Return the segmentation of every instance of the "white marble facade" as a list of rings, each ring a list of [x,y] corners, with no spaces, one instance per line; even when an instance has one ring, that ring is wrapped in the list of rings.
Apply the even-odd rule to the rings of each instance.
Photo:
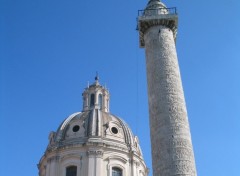
[[[56,132],[51,132],[49,136],[49,144],[38,165],[39,171],[39,176],[148,176],[148,170],[144,161],[137,137],[133,135],[132,131],[123,120],[109,112],[109,92],[104,87],[99,84],[98,77],[96,77],[95,82],[84,90],[83,95],[83,111],[75,113],[65,119]]]

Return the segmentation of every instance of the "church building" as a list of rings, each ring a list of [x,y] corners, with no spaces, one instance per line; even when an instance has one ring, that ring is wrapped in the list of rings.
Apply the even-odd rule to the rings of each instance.
[[[82,112],[73,113],[62,122],[56,132],[51,132],[49,135],[49,143],[45,152],[38,165],[39,171],[39,176],[148,176],[148,171],[141,150],[137,136],[134,135],[126,123],[120,118],[114,115],[109,112],[109,104],[110,96],[108,90],[100,84],[97,76],[94,83],[86,88],[83,93],[83,108]]]

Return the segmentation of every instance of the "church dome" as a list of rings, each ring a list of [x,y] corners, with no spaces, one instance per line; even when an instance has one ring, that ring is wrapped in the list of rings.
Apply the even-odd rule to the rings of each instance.
[[[87,87],[82,94],[83,100],[83,108],[82,112],[76,112],[67,117],[60,125],[56,132],[50,132],[49,137],[49,143],[45,152],[39,163],[39,176],[78,176],[82,175],[87,176],[100,176],[109,175],[111,176],[115,174],[123,176],[129,175],[131,173],[132,176],[147,176],[148,170],[144,161],[143,157],[137,136],[134,135],[126,123],[120,118],[114,115],[109,112],[109,100],[110,96],[108,91],[105,87],[100,85],[98,77],[95,77],[95,82]]]
[[[125,122],[120,118],[108,112],[105,112],[99,109],[91,109],[81,112],[77,112],[72,114],[63,121],[59,127],[56,133],[55,132],[51,132],[49,137],[50,139],[48,147],[48,150],[51,150],[72,145],[83,144],[90,142],[92,142],[112,145],[115,144],[127,149],[128,148],[134,151],[138,151],[141,155],[141,151],[138,145],[138,140],[136,136],[134,136],[131,130]]]

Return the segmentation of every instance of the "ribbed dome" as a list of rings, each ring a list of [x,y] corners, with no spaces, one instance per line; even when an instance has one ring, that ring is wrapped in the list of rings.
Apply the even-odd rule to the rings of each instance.
[[[142,157],[142,153],[139,145],[138,138],[134,136],[131,130],[125,122],[120,118],[110,113],[109,112],[109,95],[108,91],[104,87],[99,84],[98,79],[96,79],[95,83],[87,87],[83,93],[83,111],[72,114],[63,121],[56,132],[51,132],[49,136],[49,144],[46,150],[50,151],[71,146],[76,145],[89,145],[89,143],[101,145],[106,147],[113,146],[118,146],[124,150],[137,152],[140,157]]]
[[[104,112],[98,109],[93,109],[88,111],[75,113],[66,118],[59,127],[56,133],[52,136],[51,145],[49,147],[72,144],[80,144],[85,143],[92,140],[93,141],[102,142],[110,140],[115,140],[115,142],[123,143],[127,145],[134,145],[134,136],[131,130],[128,126],[123,120],[116,116],[106,112]]]
[[[144,161],[137,136],[134,136],[131,130],[123,120],[116,116],[110,113],[109,106],[110,95],[106,87],[100,85],[98,76],[96,76],[93,84],[87,86],[82,93],[83,101],[83,107],[82,112],[76,112],[67,117],[60,125],[56,132],[50,132],[49,139],[49,143],[45,152],[38,164],[39,172],[39,176],[68,176],[73,174],[75,176],[99,176],[114,175],[115,172],[124,176],[130,175],[133,176],[148,176],[148,170]]]

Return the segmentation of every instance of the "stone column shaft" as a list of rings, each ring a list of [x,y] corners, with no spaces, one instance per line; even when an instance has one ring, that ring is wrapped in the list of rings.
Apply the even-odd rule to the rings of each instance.
[[[194,158],[187,114],[180,74],[175,45],[174,36],[172,30],[162,25],[157,25],[149,28],[144,35],[144,39],[146,52],[147,78],[150,120],[151,138],[152,151],[153,173],[154,176],[183,176],[187,175],[192,176],[196,175]]]

